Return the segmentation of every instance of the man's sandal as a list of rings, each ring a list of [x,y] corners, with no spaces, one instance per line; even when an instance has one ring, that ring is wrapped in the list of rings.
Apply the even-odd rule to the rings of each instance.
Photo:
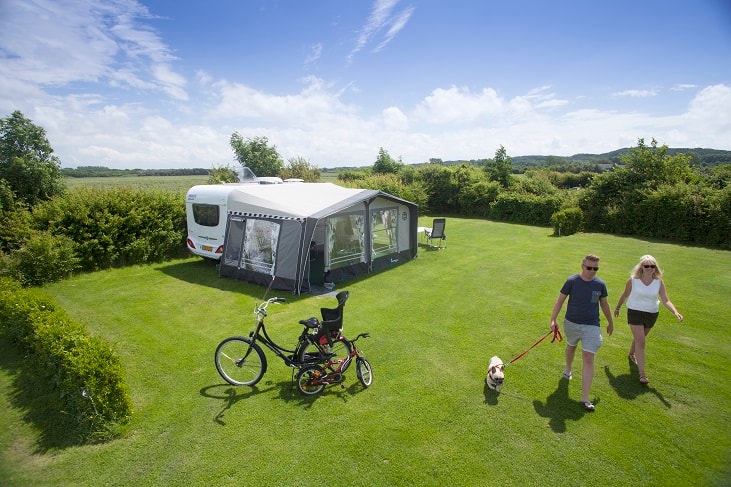
[[[593,403],[589,401],[587,401],[583,403],[584,409],[589,412],[593,412],[595,411],[595,407]]]
[[[649,383],[649,381],[646,375],[642,374],[644,375],[640,375],[639,382],[643,385],[648,385]]]

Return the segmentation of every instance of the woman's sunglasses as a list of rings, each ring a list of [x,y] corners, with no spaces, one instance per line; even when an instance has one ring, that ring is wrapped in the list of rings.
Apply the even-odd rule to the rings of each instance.
[[[656,265],[646,264],[645,264],[642,266],[647,269],[648,268],[656,269]]]

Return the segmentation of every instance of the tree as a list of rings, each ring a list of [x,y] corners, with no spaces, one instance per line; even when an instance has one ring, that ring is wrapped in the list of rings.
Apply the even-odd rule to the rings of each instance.
[[[505,148],[501,145],[499,149],[496,151],[494,160],[486,160],[484,167],[487,173],[489,180],[498,182],[504,187],[508,187],[511,181],[512,163],[512,159],[508,157]]]
[[[379,154],[377,159],[373,167],[373,173],[387,174],[389,173],[393,174],[397,174],[403,165],[402,163],[393,159],[388,153],[388,152],[381,147],[379,150]]]
[[[278,153],[275,146],[269,146],[267,137],[257,137],[244,139],[238,132],[234,132],[231,137],[230,144],[235,154],[235,157],[238,162],[252,170],[256,176],[267,177],[278,176],[283,167],[283,161],[281,157]]]
[[[631,148],[629,153],[622,156],[621,160],[626,166],[628,183],[644,188],[655,188],[662,184],[670,184],[698,182],[699,177],[690,166],[690,157],[683,153],[670,156],[666,145],[658,147],[657,141],[653,138],[649,147],[645,144],[644,139],[639,138],[637,147]]]
[[[41,201],[50,199],[54,196],[63,192],[65,188],[58,158],[53,154],[53,150],[46,136],[45,130],[41,127],[34,124],[19,111],[15,111],[9,116],[0,120],[0,179],[5,180],[18,199],[32,206]]]
[[[228,165],[224,166],[222,165],[218,166],[214,165],[210,171],[207,183],[211,184],[232,183],[237,182],[238,178],[234,170]]]
[[[283,169],[280,173],[280,177],[283,179],[296,178],[302,179],[307,182],[316,182],[320,180],[320,171],[317,167],[313,166],[305,159],[300,156],[288,159],[288,166]]]

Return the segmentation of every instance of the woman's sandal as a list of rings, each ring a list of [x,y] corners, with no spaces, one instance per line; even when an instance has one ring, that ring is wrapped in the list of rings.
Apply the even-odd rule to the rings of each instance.
[[[643,385],[648,385],[649,383],[649,381],[646,375],[642,374],[644,375],[640,375],[639,382]]]
[[[584,409],[589,412],[593,412],[595,411],[595,407],[593,403],[589,401],[583,403]]]
[[[637,365],[637,361],[635,355],[633,354],[629,354],[628,356],[628,360],[632,363],[636,365]]]

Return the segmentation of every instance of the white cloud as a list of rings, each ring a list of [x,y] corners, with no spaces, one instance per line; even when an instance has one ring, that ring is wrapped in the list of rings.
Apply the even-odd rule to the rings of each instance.
[[[322,43],[317,43],[309,47],[309,52],[305,60],[305,64],[307,65],[311,64],[320,59],[322,52],[323,47]]]
[[[397,34],[404,28],[414,11],[413,6],[400,13],[396,18],[394,18],[384,38],[373,51],[377,52],[381,50],[394,39]]]
[[[446,89],[442,88],[434,89],[415,109],[415,116],[419,119],[432,124],[448,124],[456,122],[465,123],[470,123],[482,117],[496,115],[503,111],[506,103],[493,88],[485,88],[479,93],[474,94],[466,87],[452,86]]]
[[[147,8],[134,0],[122,2],[83,2],[39,0],[34,2],[6,1],[0,3],[0,43],[4,55],[0,57],[0,72],[11,73],[15,80],[36,85],[56,86],[76,82],[105,82],[112,86],[164,92],[177,100],[186,99],[183,77],[174,73],[170,63],[176,59],[169,48],[154,31],[139,21],[152,18]]]
[[[366,23],[360,31],[356,40],[356,44],[347,57],[348,63],[352,62],[354,55],[365,47],[377,33],[387,26],[389,27],[384,37],[374,49],[374,53],[382,50],[405,26],[414,11],[414,7],[410,7],[399,13],[394,17],[390,16],[392,12],[399,0],[376,0],[372,8]]]
[[[408,118],[399,108],[395,107],[389,107],[383,110],[383,117],[384,125],[395,130],[406,130],[408,127]]]
[[[637,98],[652,97],[657,95],[659,93],[655,90],[625,90],[625,91],[613,93],[613,96],[625,96]]]

